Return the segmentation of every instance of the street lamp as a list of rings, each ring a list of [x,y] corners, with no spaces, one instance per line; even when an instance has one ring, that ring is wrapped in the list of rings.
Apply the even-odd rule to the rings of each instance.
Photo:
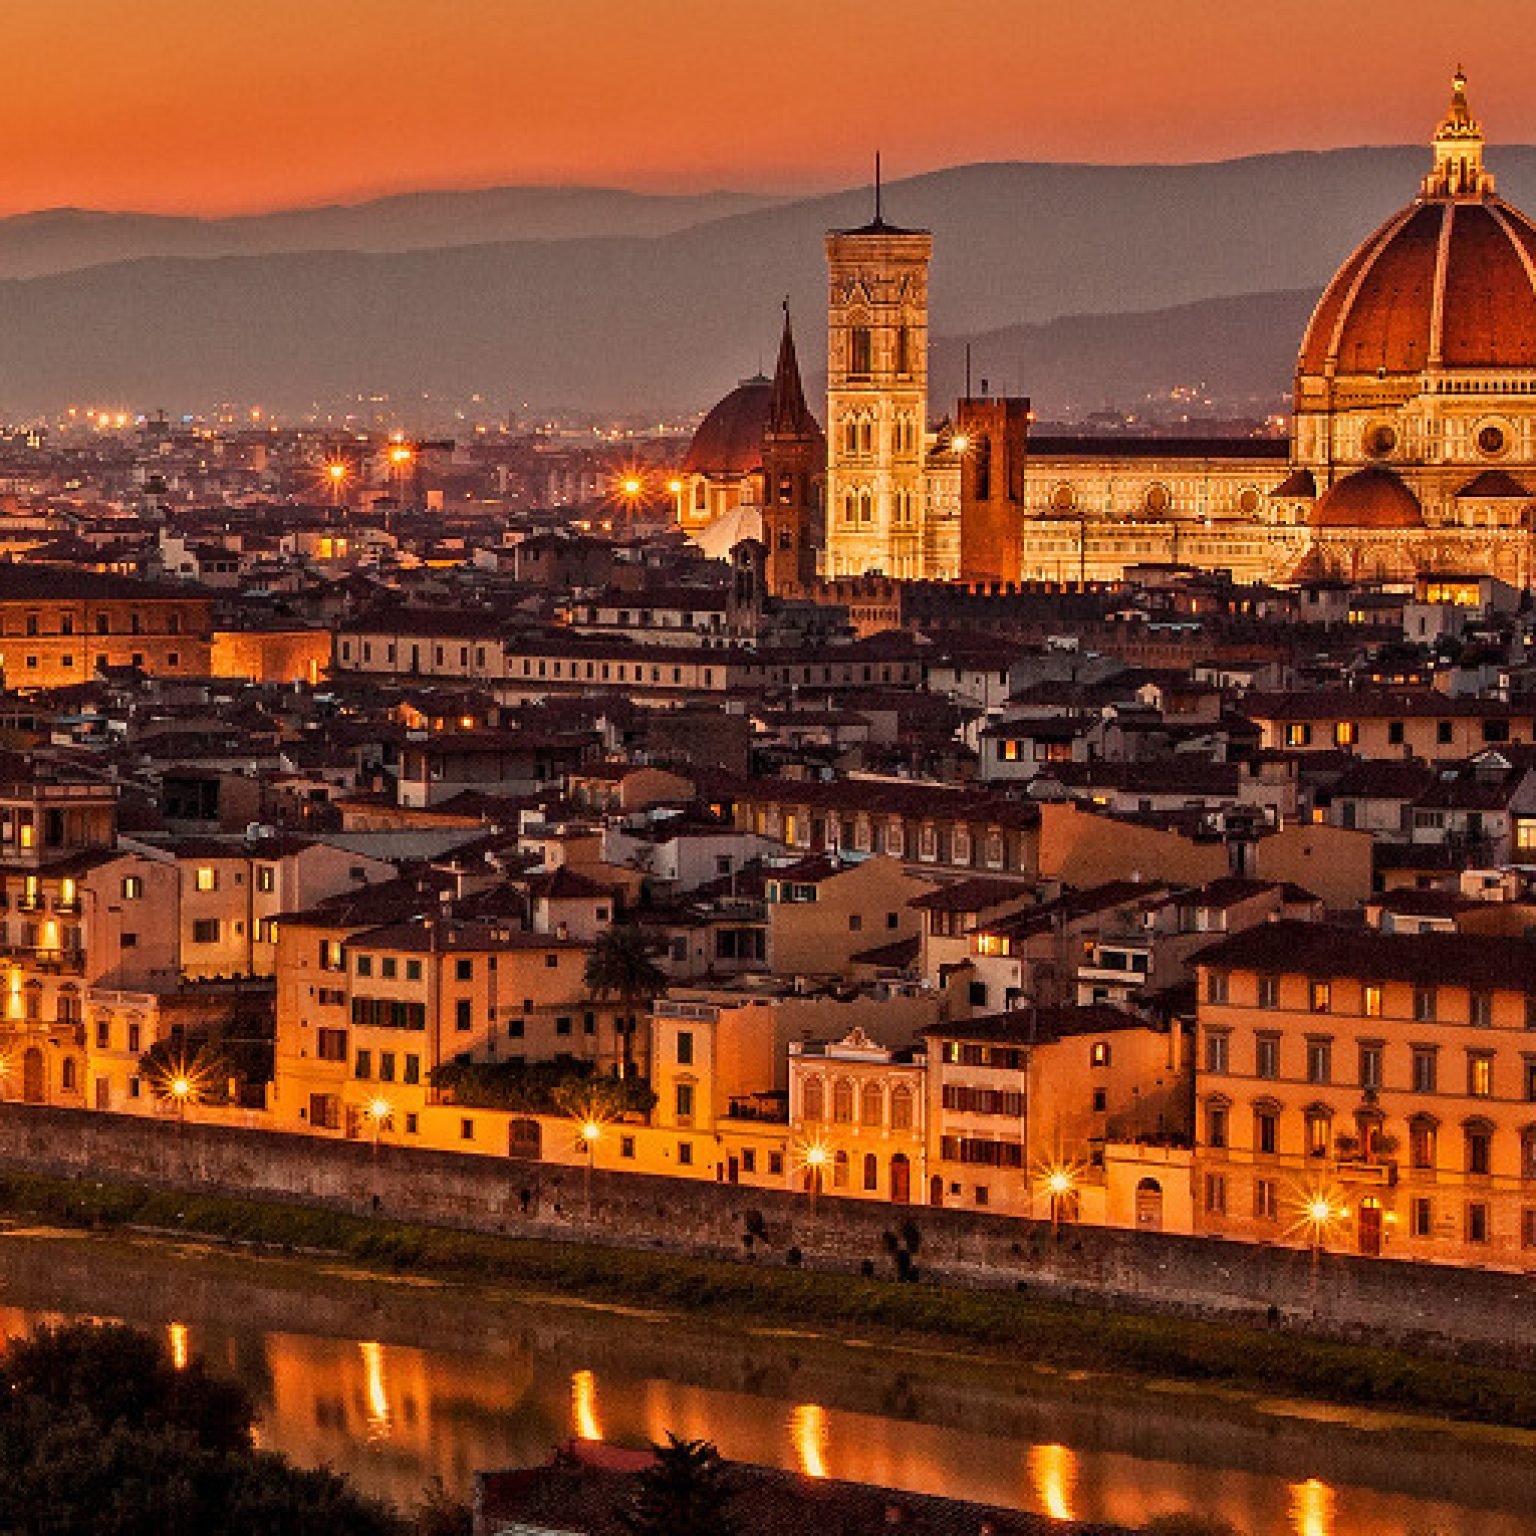
[[[330,485],[333,505],[339,505],[344,485],[348,475],[348,469],[344,462],[336,461],[328,464],[325,469],[325,474]]]
[[[392,1115],[392,1105],[385,1097],[377,1096],[371,1100],[367,1106],[366,1112],[373,1124],[373,1148],[375,1161],[377,1158],[381,1135],[386,1123]]]
[[[1054,1167],[1046,1170],[1042,1179],[1043,1187],[1049,1196],[1053,1240],[1058,1236],[1064,1205],[1075,1192],[1075,1179],[1071,1169],[1064,1167]]]
[[[592,1177],[595,1159],[595,1150],[602,1133],[602,1124],[594,1117],[589,1115],[581,1124],[579,1130],[579,1139],[585,1150],[587,1159],[584,1176],[584,1193],[587,1215],[590,1221],[592,1210]]]
[[[807,1174],[807,1184],[811,1219],[815,1219],[817,1199],[822,1182],[825,1169],[830,1160],[830,1155],[825,1144],[817,1142],[811,1144],[804,1149],[801,1159]]]

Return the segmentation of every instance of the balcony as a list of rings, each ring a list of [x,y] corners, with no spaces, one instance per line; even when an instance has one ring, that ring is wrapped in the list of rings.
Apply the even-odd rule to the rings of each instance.
[[[726,1118],[736,1121],[771,1124],[787,1124],[789,1119],[787,1093],[769,1092],[730,1098]]]
[[[56,914],[63,915],[78,915],[82,910],[82,901],[78,895],[72,898],[56,897],[53,903],[53,909]]]

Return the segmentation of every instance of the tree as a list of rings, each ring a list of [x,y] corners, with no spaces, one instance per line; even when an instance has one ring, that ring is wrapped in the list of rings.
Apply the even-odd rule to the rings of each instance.
[[[642,1004],[648,1004],[668,986],[668,978],[655,962],[658,947],[635,925],[612,925],[599,936],[588,958],[585,970],[585,984],[590,995],[596,999],[618,998],[624,1014],[620,1027],[622,1077],[630,1077],[633,1066],[633,1035],[636,1009]]]
[[[0,1514],[6,1531],[47,1533],[51,1536],[195,1536],[215,1530],[225,1536],[405,1536],[409,1528],[394,1511],[357,1493],[345,1479],[327,1470],[307,1471],[253,1447],[254,1405],[241,1387],[212,1379],[196,1359],[178,1370],[165,1347],[147,1335],[121,1326],[41,1328],[27,1340],[11,1343],[0,1363]]]
[[[704,1441],[681,1439],[669,1433],[667,1445],[653,1444],[654,1463],[639,1474],[631,1506],[621,1514],[621,1523],[632,1536],[734,1536],[737,1527],[728,1510],[733,1494],[728,1468],[714,1446]]]

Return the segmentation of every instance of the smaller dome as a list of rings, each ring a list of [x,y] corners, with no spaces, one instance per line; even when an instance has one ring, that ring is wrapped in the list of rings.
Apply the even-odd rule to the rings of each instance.
[[[683,465],[683,473],[727,477],[744,476],[761,467],[764,435],[767,428],[773,396],[772,380],[760,375],[743,382],[713,407],[695,432]]]
[[[1371,466],[1348,475],[1324,492],[1312,510],[1308,523],[1315,529],[1411,529],[1424,527],[1423,513],[1417,497],[1393,471],[1381,466]]]

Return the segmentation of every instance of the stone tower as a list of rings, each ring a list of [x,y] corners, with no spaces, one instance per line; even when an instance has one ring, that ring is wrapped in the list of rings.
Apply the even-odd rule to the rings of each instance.
[[[825,485],[826,449],[824,435],[806,403],[787,305],[763,444],[763,490],[762,513],[763,542],[766,547],[766,588],[771,596],[803,595],[816,582],[818,553],[823,539],[822,499]]]
[[[823,574],[835,577],[875,571],[902,578],[923,577],[924,470],[927,404],[928,280],[933,238],[927,231],[901,229],[884,221],[877,168],[874,219],[861,228],[830,232],[825,240],[829,272],[826,535]]]
[[[960,461],[960,580],[1015,581],[1020,580],[1030,411],[1028,398],[966,398],[959,401],[951,448]]]

